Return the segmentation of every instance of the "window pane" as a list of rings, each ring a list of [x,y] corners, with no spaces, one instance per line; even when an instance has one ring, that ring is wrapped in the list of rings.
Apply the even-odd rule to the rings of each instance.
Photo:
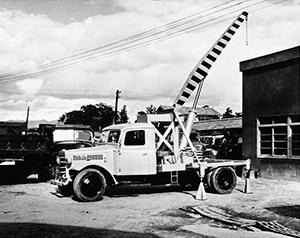
[[[270,141],[271,143],[272,139],[272,136],[270,135],[261,135],[261,141]]]
[[[297,142],[299,142],[300,144],[300,135],[299,134],[297,135],[298,134],[293,134],[292,137],[292,141]]]
[[[300,115],[295,115],[290,117],[292,122],[293,123],[300,122]]]
[[[275,133],[274,137],[274,141],[287,141],[287,137],[286,134],[281,134],[277,135],[279,134],[276,135]]]
[[[292,131],[292,155],[296,155],[299,156],[300,154],[300,126],[293,126],[291,127]]]
[[[141,130],[137,130],[139,131],[130,131],[126,133],[125,142],[124,144],[128,146],[129,145],[135,146],[136,145],[144,145],[145,143],[145,132]]]
[[[272,143],[270,142],[265,142],[261,141],[261,147],[264,148],[271,148],[272,147]]]
[[[299,156],[300,154],[300,149],[292,149],[292,155],[297,156]]]
[[[261,125],[270,124],[272,124],[272,118],[267,117],[265,118],[259,118],[259,121]]]
[[[274,124],[285,123],[287,123],[287,117],[285,116],[282,116],[278,117],[274,117],[274,121],[273,119],[274,123]]]
[[[120,131],[110,131],[109,134],[108,138],[108,142],[113,142],[117,143],[119,139],[120,133]]]
[[[271,155],[272,153],[272,128],[268,127],[266,128],[260,128],[261,137],[260,146],[260,153],[262,154],[266,154]]]
[[[275,147],[274,152],[274,154],[277,155],[287,155],[287,149],[276,149]]]
[[[287,134],[287,127],[285,126],[283,127],[274,127],[274,135],[279,134]]]
[[[260,128],[260,132],[262,136],[267,135],[272,135],[272,128],[268,127],[269,128]]]
[[[279,142],[275,141],[274,145],[275,149],[278,148],[287,148],[287,142]]]
[[[274,155],[287,155],[287,127],[285,126],[283,127],[274,127]]]
[[[272,150],[271,149],[267,149],[261,148],[261,154],[267,155],[271,155],[272,154]]]
[[[297,134],[299,135],[300,133],[300,126],[293,126],[291,127],[292,129],[292,134],[298,135]]]

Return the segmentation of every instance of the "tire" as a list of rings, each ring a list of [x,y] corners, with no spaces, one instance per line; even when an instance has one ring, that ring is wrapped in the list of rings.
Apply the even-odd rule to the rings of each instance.
[[[95,169],[90,168],[82,171],[76,176],[73,185],[73,189],[76,196],[80,201],[89,202],[97,201],[100,200],[105,192],[107,184],[106,185],[106,180],[102,173],[99,171]]]
[[[207,173],[206,177],[206,181],[208,188],[210,191],[214,191],[214,189],[212,187],[211,180],[212,174],[214,171],[215,170],[211,170],[211,171]]]
[[[221,194],[229,194],[232,192],[236,185],[236,180],[237,180],[235,172],[231,167],[220,167],[208,173],[207,178],[207,183],[210,189],[214,192]]]
[[[197,190],[199,186],[200,182],[200,178],[197,173],[196,171],[182,171],[184,172],[179,172],[179,180],[178,182],[183,189],[192,190]]]

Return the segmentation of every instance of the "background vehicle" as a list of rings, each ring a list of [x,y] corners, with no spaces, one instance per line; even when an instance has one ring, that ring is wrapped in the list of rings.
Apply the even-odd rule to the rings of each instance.
[[[93,140],[94,132],[89,126],[75,125],[65,125],[43,124],[39,125],[39,128],[33,129],[27,129],[27,122],[0,122],[0,167],[3,172],[9,172],[8,176],[13,178],[18,181],[22,181],[30,175],[33,174],[38,174],[39,180],[47,180],[51,178],[51,173],[53,176],[52,168],[55,164],[57,152],[62,149],[73,149],[93,146],[94,138]]]
[[[203,136],[202,139],[207,149],[212,149],[216,151],[217,151],[217,158],[226,158],[237,159],[242,158],[242,144],[243,140],[241,135],[216,135],[212,136]]]

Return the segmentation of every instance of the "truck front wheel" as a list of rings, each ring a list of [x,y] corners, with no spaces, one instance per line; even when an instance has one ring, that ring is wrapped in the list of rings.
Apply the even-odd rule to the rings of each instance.
[[[220,194],[230,194],[235,187],[236,185],[236,175],[234,171],[231,167],[219,167],[214,170],[210,171],[207,176],[207,183],[210,189]]]
[[[106,180],[102,173],[99,171],[95,169],[90,168],[82,171],[76,176],[73,185],[74,192],[77,198],[81,201],[88,202],[97,201],[101,199],[106,189],[107,183],[106,185]]]

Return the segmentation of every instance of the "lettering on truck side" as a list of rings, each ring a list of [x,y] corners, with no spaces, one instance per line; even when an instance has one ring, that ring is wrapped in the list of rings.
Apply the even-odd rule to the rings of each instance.
[[[86,161],[95,160],[104,160],[105,163],[106,161],[106,157],[103,156],[103,154],[99,154],[95,155],[73,155],[73,159],[74,161],[77,160],[88,160]]]

